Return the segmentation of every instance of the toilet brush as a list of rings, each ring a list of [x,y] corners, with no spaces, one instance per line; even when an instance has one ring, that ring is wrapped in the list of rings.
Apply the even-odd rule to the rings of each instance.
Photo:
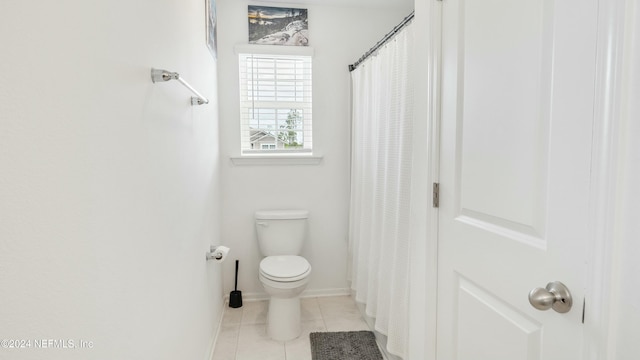
[[[230,295],[229,306],[232,308],[237,308],[242,307],[242,292],[237,290],[238,278],[239,260],[236,260],[235,277],[235,287],[233,291],[231,291]]]

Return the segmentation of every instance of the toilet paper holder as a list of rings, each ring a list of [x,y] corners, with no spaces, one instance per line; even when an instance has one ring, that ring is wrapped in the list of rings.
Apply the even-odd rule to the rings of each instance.
[[[224,261],[225,258],[229,251],[229,248],[224,246],[217,246],[211,245],[210,247],[210,251],[206,253],[206,259],[209,260]]]

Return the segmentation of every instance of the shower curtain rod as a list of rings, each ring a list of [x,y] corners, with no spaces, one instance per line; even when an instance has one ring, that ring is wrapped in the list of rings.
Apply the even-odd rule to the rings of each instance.
[[[373,54],[381,47],[392,38],[397,33],[402,29],[413,19],[415,15],[415,11],[412,11],[408,16],[403,19],[401,23],[395,26],[392,31],[387,34],[362,56],[354,63],[347,66],[350,72],[354,71],[360,64]]]

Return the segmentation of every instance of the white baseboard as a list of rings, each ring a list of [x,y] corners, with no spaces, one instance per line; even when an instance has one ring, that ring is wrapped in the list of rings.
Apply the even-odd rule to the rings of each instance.
[[[269,296],[265,293],[244,293],[243,291],[242,295],[242,299],[243,303],[246,302],[258,301],[267,300],[269,299]],[[225,303],[228,303],[229,299],[229,295],[225,295]]]
[[[301,298],[323,297],[338,296],[343,296],[350,295],[351,290],[347,288],[330,288],[328,289],[314,289],[306,290],[301,294]],[[263,291],[259,293],[243,293],[242,296],[243,302],[262,301],[269,299],[269,295]],[[229,298],[229,295],[225,295],[225,302],[228,302]]]
[[[220,310],[220,318],[217,325],[217,328],[210,343],[209,349],[208,353],[209,353],[207,360],[212,360],[219,335],[222,327],[224,316],[225,310],[229,301],[226,297],[223,302],[222,307]]]
[[[305,290],[301,295],[302,298],[321,297],[339,296],[343,296],[350,295],[351,291],[347,288],[331,288],[329,289],[315,289]]]

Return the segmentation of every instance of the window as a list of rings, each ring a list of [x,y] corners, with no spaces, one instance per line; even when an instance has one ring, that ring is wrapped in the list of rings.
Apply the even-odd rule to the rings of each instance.
[[[241,149],[243,155],[259,153],[310,153],[312,149],[312,93],[311,56],[239,54],[240,76]]]

